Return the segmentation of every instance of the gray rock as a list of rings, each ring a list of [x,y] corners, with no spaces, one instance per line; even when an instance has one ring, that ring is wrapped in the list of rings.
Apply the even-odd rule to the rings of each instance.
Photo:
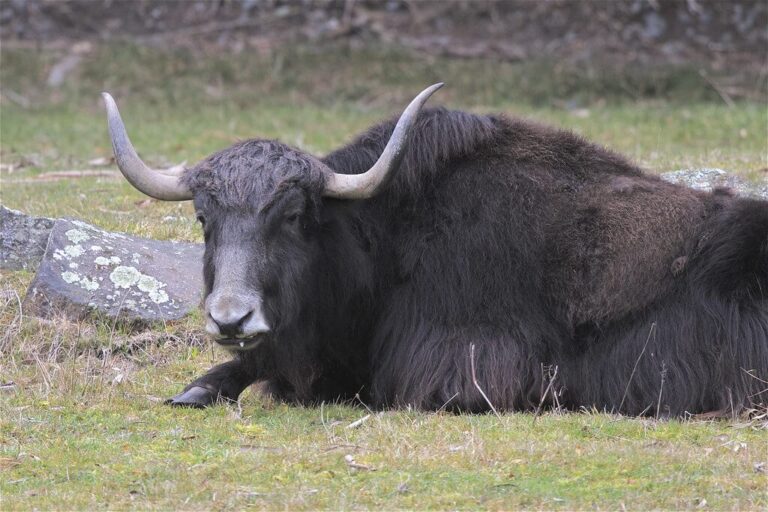
[[[104,231],[83,222],[60,219],[55,222],[43,257],[35,277],[29,287],[23,305],[24,312],[45,318],[53,318],[62,315],[78,320],[95,311],[113,317],[146,321],[179,319],[200,305],[202,287],[202,244],[159,241]]]
[[[698,190],[710,191],[718,187],[726,187],[731,189],[737,194],[741,196],[752,197],[768,200],[768,180],[764,180],[763,184],[753,184],[733,174],[721,169],[715,168],[700,168],[698,169],[685,169],[664,173],[660,175],[662,179],[673,183],[682,184]]]
[[[0,206],[0,269],[19,270],[35,270],[39,264],[45,251],[50,233],[56,219],[29,216],[17,211]]]

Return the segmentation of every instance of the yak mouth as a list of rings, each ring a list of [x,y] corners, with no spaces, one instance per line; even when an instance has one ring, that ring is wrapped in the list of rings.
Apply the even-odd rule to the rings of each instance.
[[[231,351],[248,351],[255,348],[266,338],[262,335],[255,335],[257,336],[243,337],[224,337],[215,339],[216,343],[221,346],[221,347]]]

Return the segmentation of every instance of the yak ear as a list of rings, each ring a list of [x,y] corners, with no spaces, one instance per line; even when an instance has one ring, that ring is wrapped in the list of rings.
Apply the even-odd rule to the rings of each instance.
[[[431,95],[443,86],[442,81],[427,88],[414,98],[401,115],[385,148],[376,163],[367,171],[361,174],[340,174],[332,172],[328,175],[327,183],[324,192],[324,196],[342,199],[366,199],[374,196],[379,192],[400,166],[407,150],[410,136],[421,109]]]

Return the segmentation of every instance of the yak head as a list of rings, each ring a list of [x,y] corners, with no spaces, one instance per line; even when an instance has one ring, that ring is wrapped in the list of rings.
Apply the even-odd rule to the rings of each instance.
[[[368,171],[360,174],[339,174],[313,156],[275,141],[251,140],[238,143],[207,158],[191,168],[178,171],[152,170],[139,158],[128,137],[115,102],[108,93],[102,93],[107,109],[109,131],[117,165],[130,183],[141,192],[157,199],[169,201],[193,200],[197,217],[204,231],[205,245],[204,268],[206,329],[221,346],[234,350],[248,350],[277,333],[308,319],[302,318],[301,292],[315,273],[324,271],[318,264],[320,238],[324,234],[319,225],[325,198],[348,200],[365,200],[380,191],[399,166],[405,153],[412,128],[421,108],[431,94],[441,87],[442,83],[426,88],[405,109],[380,157]]]

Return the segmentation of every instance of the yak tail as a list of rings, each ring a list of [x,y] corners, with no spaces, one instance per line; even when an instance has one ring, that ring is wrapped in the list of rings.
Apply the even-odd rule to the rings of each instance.
[[[714,223],[705,233],[695,258],[696,262],[691,270],[693,282],[702,290],[739,301],[746,300],[768,308],[768,201],[740,199],[735,201],[716,214]]]

